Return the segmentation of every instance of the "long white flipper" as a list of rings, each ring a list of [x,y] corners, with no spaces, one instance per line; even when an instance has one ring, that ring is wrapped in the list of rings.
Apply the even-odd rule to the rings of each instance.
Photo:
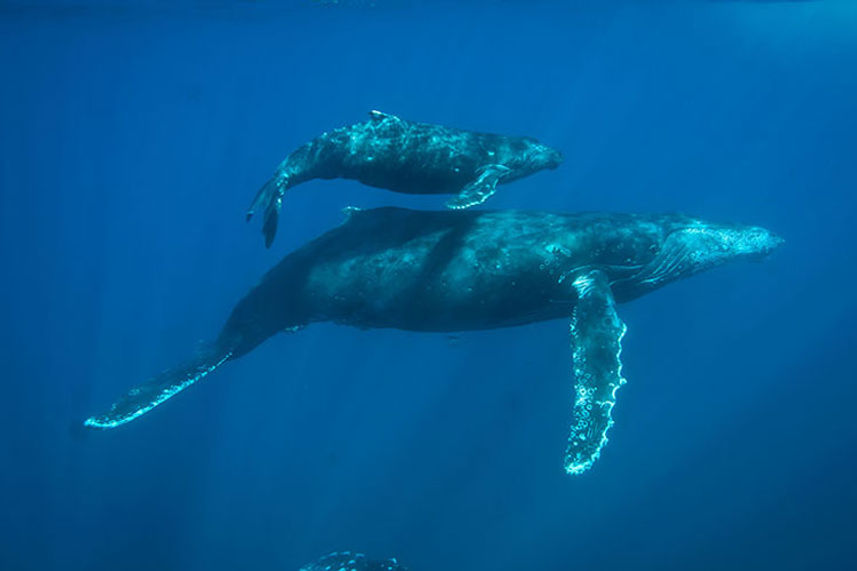
[[[572,315],[570,328],[575,382],[574,390],[573,420],[564,463],[567,474],[580,474],[588,470],[599,456],[602,448],[607,441],[607,432],[614,422],[611,416],[618,389],[626,382],[621,373],[621,341],[627,329],[615,312],[615,302],[606,275],[599,271],[591,271],[577,276],[573,283],[578,299]]]

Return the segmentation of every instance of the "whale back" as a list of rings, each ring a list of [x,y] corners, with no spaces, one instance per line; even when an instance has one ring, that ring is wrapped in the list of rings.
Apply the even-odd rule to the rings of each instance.
[[[389,207],[363,211],[353,211],[342,225],[328,232],[288,256],[263,280],[277,295],[300,300],[294,304],[307,312],[302,318],[310,321],[333,321],[361,327],[395,327],[400,329],[446,331],[503,327],[565,316],[567,309],[558,300],[574,301],[561,277],[577,269],[595,266],[607,268],[612,280],[626,277],[639,268],[638,255],[650,256],[648,245],[657,230],[634,232],[640,221],[633,216],[605,214],[564,214],[524,211],[420,211]]]
[[[443,233],[459,250],[466,247],[510,244],[553,251],[556,261],[563,264],[563,274],[579,266],[595,265],[612,267],[631,266],[638,267],[649,262],[672,229],[686,220],[684,216],[669,214],[648,215],[594,212],[566,213],[520,210],[492,210],[432,211],[414,210],[395,207],[383,207],[369,210],[347,209],[344,223],[310,242],[294,253],[306,252],[316,261],[330,257],[349,257],[359,252],[387,250],[397,248],[420,237]]]

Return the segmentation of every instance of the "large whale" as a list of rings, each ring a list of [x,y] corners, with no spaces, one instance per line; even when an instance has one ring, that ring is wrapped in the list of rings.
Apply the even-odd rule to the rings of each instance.
[[[199,380],[229,360],[239,358],[279,331],[291,331],[313,322],[328,321],[360,327],[445,332],[496,328],[569,317],[574,378],[573,420],[564,466],[572,475],[587,470],[597,458],[605,441],[618,388],[623,384],[620,355],[625,326],[616,313],[616,303],[634,299],[665,284],[733,260],[762,258],[780,244],[781,239],[761,227],[711,223],[681,215],[580,214],[516,211],[415,211],[391,207],[365,211],[351,210],[346,222],[286,256],[237,304],[212,347],[187,364],[165,372],[126,393],[107,412],[84,421],[90,427],[111,428],[133,420]]]
[[[367,185],[407,194],[457,194],[446,205],[453,209],[461,209],[482,203],[495,193],[497,184],[513,181],[546,168],[555,168],[563,161],[559,152],[528,137],[515,137],[466,131],[438,125],[408,121],[379,111],[370,111],[370,120],[325,133],[300,147],[286,157],[269,180],[261,187],[247,212],[247,221],[259,210],[264,210],[263,232],[266,246],[270,246],[275,236],[283,195],[287,189],[308,180],[341,178],[354,179]]]

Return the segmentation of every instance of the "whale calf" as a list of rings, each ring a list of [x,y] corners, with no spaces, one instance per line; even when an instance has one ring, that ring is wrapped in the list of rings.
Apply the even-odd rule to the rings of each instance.
[[[158,375],[124,395],[106,413],[86,419],[85,426],[110,429],[135,419],[207,375],[226,362],[242,356],[279,331],[292,331],[314,322],[327,321],[364,328],[395,328],[404,330],[448,332],[498,328],[560,318],[569,318],[574,379],[573,418],[564,464],[567,472],[575,475],[588,469],[599,455],[613,421],[610,415],[623,379],[620,356],[625,326],[616,313],[616,303],[629,301],[668,283],[735,260],[763,258],[783,241],[765,228],[732,224],[717,224],[677,214],[661,215],[511,211],[418,211],[396,208],[365,210],[349,209],[347,221],[287,255],[236,305],[212,347],[185,364]]]
[[[513,181],[546,168],[556,168],[562,161],[561,153],[531,138],[472,132],[438,125],[408,121],[379,111],[370,111],[370,120],[325,133],[295,150],[279,165],[274,174],[259,190],[247,212],[248,222],[258,210],[264,210],[263,234],[268,247],[275,237],[284,191],[307,180],[343,178],[356,180],[370,186],[407,194],[458,194],[447,203],[450,208],[461,209],[482,203],[495,193],[497,184]]]

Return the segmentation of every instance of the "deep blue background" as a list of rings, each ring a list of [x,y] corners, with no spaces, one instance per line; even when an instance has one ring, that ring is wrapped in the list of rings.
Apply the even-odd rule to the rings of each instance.
[[[857,7],[852,3],[608,3],[444,3],[387,7],[369,9],[254,3],[209,8],[125,7],[72,3],[34,8],[0,6],[0,201],[0,568],[12,570],[292,569],[332,549],[360,549],[377,556],[397,555],[415,570],[730,569],[854,569],[857,496],[854,347],[857,150]],[[213,337],[235,301],[282,255],[340,221],[344,205],[438,207],[439,198],[398,195],[342,181],[308,183],[289,193],[278,242],[266,252],[257,226],[242,223],[252,194],[286,153],[322,131],[361,120],[371,108],[465,128],[534,136],[564,151],[564,166],[503,187],[489,206],[573,210],[673,211],[767,226],[788,239],[786,245],[764,264],[735,265],[676,284],[620,308],[629,329],[623,353],[628,384],[621,392],[610,443],[592,471],[575,479],[563,474],[561,462],[570,416],[570,360],[565,320],[455,337],[319,325],[276,339],[146,417],[117,431],[84,434],[70,428],[133,384],[191,355],[201,340]]]

